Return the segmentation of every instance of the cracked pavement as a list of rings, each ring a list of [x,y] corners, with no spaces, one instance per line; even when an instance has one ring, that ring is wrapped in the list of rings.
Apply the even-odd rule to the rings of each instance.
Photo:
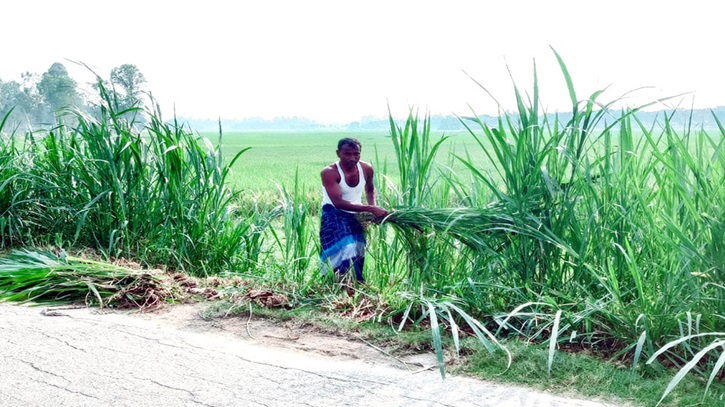
[[[391,366],[374,365],[361,360],[348,360],[293,350],[262,346],[238,338],[206,332],[192,332],[121,313],[98,313],[91,309],[68,310],[57,316],[41,315],[42,308],[0,302],[0,406],[313,406],[395,406],[416,407],[420,406],[573,407],[611,407],[615,404],[560,397],[537,391],[462,377],[448,376],[443,381],[436,369],[414,373]]]

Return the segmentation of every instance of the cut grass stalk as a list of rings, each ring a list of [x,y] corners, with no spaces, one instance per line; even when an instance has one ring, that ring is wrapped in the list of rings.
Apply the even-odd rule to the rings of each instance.
[[[0,300],[6,301],[51,304],[81,303],[89,306],[110,307],[132,307],[146,308],[155,306],[174,297],[165,287],[162,280],[151,272],[134,270],[112,264],[64,255],[59,256],[46,251],[15,250],[0,257]]]

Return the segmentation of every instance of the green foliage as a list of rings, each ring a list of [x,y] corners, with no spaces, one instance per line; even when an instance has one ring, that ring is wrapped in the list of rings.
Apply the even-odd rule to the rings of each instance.
[[[51,122],[55,115],[64,109],[77,108],[83,105],[83,102],[79,93],[78,93],[76,81],[70,77],[67,70],[63,64],[55,62],[42,76],[37,85],[38,93],[42,99],[43,105],[46,109],[44,120]]]
[[[680,135],[664,116],[661,128],[648,128],[636,118],[637,109],[611,115],[610,108],[616,101],[600,103],[601,90],[579,102],[570,76],[560,57],[556,54],[572,100],[572,113],[563,123],[540,113],[536,72],[532,99],[526,101],[514,84],[518,107],[517,115],[502,115],[495,128],[474,116],[462,119],[480,151],[455,156],[469,170],[470,180],[452,172],[439,174],[449,185],[433,177],[435,169],[415,175],[425,180],[425,198],[414,201],[417,208],[401,207],[389,217],[393,226],[398,221],[396,246],[386,245],[385,250],[398,250],[413,262],[407,282],[440,295],[455,295],[468,305],[466,310],[480,319],[492,315],[504,330],[499,332],[520,335],[548,346],[548,369],[554,372],[556,349],[566,341],[597,349],[606,349],[613,358],[622,358],[636,365],[670,341],[683,336],[682,321],[696,314],[699,333],[722,330],[723,302],[721,224],[725,202],[723,147],[724,133],[711,137],[703,130],[687,129]],[[664,363],[692,367],[686,371],[720,372],[722,349],[697,337],[683,350],[666,347]],[[464,214],[496,207],[497,221],[504,233],[492,233],[492,218],[468,218]],[[475,203],[476,209],[442,208],[451,201],[441,199],[452,189],[461,202]],[[482,203],[481,189],[489,190],[491,201]],[[486,166],[473,159],[481,153],[488,159]],[[413,190],[413,180],[399,190]],[[531,233],[522,233],[520,225],[527,225]]]
[[[60,122],[74,126],[75,114],[68,114],[67,110],[76,110],[95,117],[100,117],[100,106],[94,95],[80,92],[77,83],[69,74],[64,64],[55,61],[43,75],[29,72],[23,73],[21,82],[0,80],[0,116],[5,116],[9,111],[14,111],[8,122],[15,129],[30,131],[35,127],[49,128]],[[141,97],[146,79],[134,64],[123,64],[112,69],[109,80],[102,82],[105,87],[103,91],[111,94],[110,99],[114,100],[114,109],[118,112],[141,105]],[[144,120],[144,116],[137,116],[135,121]]]
[[[120,88],[121,94],[117,97],[120,99],[121,107],[125,109],[138,106],[141,101],[141,96],[146,79],[137,67],[133,64],[123,64],[111,70],[110,79],[111,84]]]
[[[89,247],[113,256],[135,257],[149,264],[161,264],[199,274],[246,270],[259,260],[247,258],[245,254],[257,255],[262,241],[258,232],[250,233],[251,227],[268,224],[263,213],[250,216],[235,205],[239,196],[226,185],[229,169],[245,150],[239,151],[226,166],[221,150],[221,135],[217,147],[175,122],[169,124],[162,121],[160,115],[135,108],[117,111],[117,105],[99,81],[102,103],[99,119],[76,111],[77,126],[60,125],[43,137],[29,134],[23,155],[9,142],[3,145],[8,152],[8,168],[24,168],[23,177],[4,178],[3,203],[7,215],[3,217],[3,225],[19,225],[3,229],[3,245],[18,244],[14,236],[23,236],[47,243],[65,242],[78,247]],[[144,133],[137,130],[133,118],[148,112],[152,118]],[[239,250],[243,246],[247,248],[246,253]]]
[[[115,305],[121,300],[119,293],[129,295],[130,287],[158,285],[160,281],[149,273],[136,271],[106,263],[69,256],[64,254],[58,255],[44,251],[19,250],[0,256],[0,300],[9,301],[59,304],[57,303],[82,303],[101,307]]]
[[[4,128],[7,129],[7,124],[15,128],[21,127],[22,122],[35,115],[39,107],[39,101],[37,96],[31,88],[26,87],[15,81],[10,81],[4,82],[0,79],[0,116],[3,116]],[[17,112],[11,116],[12,111]],[[14,131],[8,131],[9,134]]]
[[[278,283],[286,284],[297,288],[308,287],[310,283],[310,276],[308,272],[312,264],[318,264],[319,254],[318,228],[315,220],[309,215],[313,211],[311,207],[319,205],[318,203],[307,201],[301,193],[301,186],[296,179],[294,183],[294,189],[290,192],[283,186],[279,185],[281,201],[280,205],[281,219],[281,226],[269,229],[276,244],[276,252],[280,254],[279,269],[273,277]]]
[[[19,171],[15,165],[19,160],[19,153],[13,137],[4,137],[2,131],[6,124],[11,111],[9,111],[4,116],[0,124],[0,227],[0,242],[10,242],[18,238],[19,226],[13,212],[15,204],[12,192],[15,189],[11,185],[17,182]]]
[[[421,294],[417,295],[403,292],[402,297],[408,301],[408,305],[404,311],[398,328],[399,332],[411,319],[415,326],[426,320],[429,324],[432,337],[432,341],[441,377],[445,377],[445,370],[442,340],[443,327],[440,322],[444,322],[453,340],[456,356],[458,356],[461,348],[460,343],[461,330],[458,326],[463,323],[492,355],[498,350],[502,350],[507,356],[507,368],[511,366],[512,358],[508,349],[500,343],[492,333],[477,319],[471,316],[456,304],[457,300],[448,299],[428,298]]]
[[[725,349],[725,332],[714,332],[709,333],[689,335],[670,342],[653,354],[647,362],[648,364],[654,362],[658,356],[663,354],[670,349],[687,341],[703,337],[707,338],[714,337],[712,342],[703,347],[683,366],[668,385],[657,405],[661,404],[667,396],[682,380],[691,370],[695,369],[700,362],[713,350],[720,348]],[[721,353],[715,362],[706,384],[705,395],[725,364],[725,353]]]
[[[558,353],[556,363],[557,367],[550,374],[542,374],[542,367],[546,365],[548,357],[548,349],[536,347],[525,341],[511,339],[503,342],[512,354],[513,362],[510,368],[506,368],[506,360],[496,355],[491,355],[481,346],[474,347],[475,341],[469,339],[462,341],[462,346],[467,352],[466,363],[460,366],[460,370],[485,380],[494,380],[515,385],[524,385],[550,392],[567,394],[574,392],[584,398],[599,400],[604,404],[654,406],[660,398],[670,379],[669,374],[663,371],[657,372],[649,371],[645,374],[633,371],[619,363],[602,362],[601,357],[577,346],[566,343],[571,351]],[[725,393],[722,384],[714,385],[707,394],[703,394],[705,384],[695,377],[685,377],[660,405],[664,406],[675,407],[684,406],[721,406]]]
[[[389,117],[391,139],[395,149],[395,153],[401,188],[395,195],[397,205],[412,206],[418,206],[430,200],[430,193],[432,185],[431,173],[438,150],[447,137],[442,137],[432,145],[430,139],[430,123],[427,115],[421,126],[419,125],[417,116],[410,111],[404,127],[397,126],[390,113]]]

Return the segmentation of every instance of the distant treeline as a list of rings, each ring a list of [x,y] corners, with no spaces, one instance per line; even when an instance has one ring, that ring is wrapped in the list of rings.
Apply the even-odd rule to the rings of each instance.
[[[100,105],[102,93],[110,96],[108,100],[121,115],[132,116],[137,123],[143,124],[143,115],[133,115],[130,109],[141,105],[141,98],[145,91],[146,78],[134,64],[124,64],[112,69],[109,78],[96,77],[96,81],[89,84],[90,92],[80,85],[70,75],[63,63],[56,62],[45,72],[41,74],[26,72],[21,75],[22,81],[0,79],[0,123],[4,122],[4,131],[11,132],[54,127],[65,117],[73,118],[75,114],[67,115],[68,111],[85,113],[95,117],[100,117],[102,109]]]
[[[63,112],[69,109],[78,110],[97,118],[101,113],[99,93],[107,93],[117,112],[123,112],[143,105],[142,96],[147,93],[145,77],[134,64],[124,64],[112,69],[109,78],[96,77],[96,82],[90,84],[90,92],[85,90],[71,77],[63,64],[56,62],[43,74],[24,72],[21,81],[7,81],[0,78],[0,123],[6,117],[4,131],[20,131],[29,129],[50,128],[56,125]],[[364,116],[358,121],[337,124],[323,123],[304,117],[295,116],[266,119],[258,117],[221,120],[221,131],[388,131],[390,127],[388,117]],[[725,123],[725,105],[710,109],[642,111],[636,112],[636,118],[648,127],[667,118],[674,128],[692,127],[712,129],[718,127],[718,120]],[[431,115],[430,119],[431,131],[463,131],[466,118],[449,115]],[[204,132],[219,131],[220,120],[208,119],[197,119],[178,117],[179,122],[188,124],[191,129]],[[622,111],[612,110],[609,117],[598,123],[600,127],[613,122],[622,115]],[[491,126],[496,126],[499,118],[495,116],[481,115],[479,120]],[[573,116],[571,112],[558,114],[558,122],[565,123]],[[144,125],[144,116],[133,114],[133,120],[139,125]],[[556,114],[547,114],[550,123],[557,118]],[[518,114],[511,113],[514,121]]]
[[[385,131],[390,129],[389,118],[367,116],[358,121],[342,124],[331,124],[323,123],[303,117],[278,117],[271,119],[255,118],[213,120],[209,119],[189,119],[180,117],[179,121],[185,123],[194,130],[203,132],[218,131],[221,123],[222,132],[247,131]],[[658,123],[664,123],[666,117],[674,128],[683,128],[687,127],[713,129],[718,128],[718,121],[725,124],[725,105],[709,109],[687,109],[648,111],[636,111],[636,117],[644,125],[649,127]],[[430,115],[431,129],[437,131],[454,131],[465,130],[466,116],[461,117],[438,115]],[[547,118],[551,123],[558,118],[559,122],[565,123],[571,119],[572,113],[547,114]],[[603,120],[598,126],[602,127],[613,122],[625,112],[613,109],[610,113],[611,120]],[[497,126],[499,118],[495,116],[480,115],[481,121],[492,127]],[[512,120],[517,120],[517,115],[511,114]]]

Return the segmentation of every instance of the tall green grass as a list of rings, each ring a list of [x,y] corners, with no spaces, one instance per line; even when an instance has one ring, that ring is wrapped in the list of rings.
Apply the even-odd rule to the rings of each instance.
[[[425,199],[407,200],[417,208],[401,208],[390,217],[391,222],[415,217],[401,233],[406,244],[395,248],[416,261],[400,290],[420,292],[429,302],[442,301],[453,296],[466,305],[464,311],[494,327],[499,335],[522,335],[549,348],[549,370],[556,368],[555,357],[560,343],[574,344],[602,352],[644,370],[657,362],[666,366],[684,366],[712,379],[722,372],[722,348],[703,333],[722,332],[725,313],[722,257],[725,160],[723,128],[711,136],[703,129],[674,129],[666,116],[651,125],[637,120],[637,109],[615,111],[611,108],[617,100],[600,103],[601,90],[580,101],[564,62],[557,56],[572,102],[571,116],[565,121],[549,121],[540,109],[536,73],[532,99],[525,99],[514,83],[518,112],[502,115],[494,128],[475,117],[462,118],[480,151],[488,158],[487,167],[469,158],[478,153],[470,150],[455,156],[469,169],[468,173],[437,173],[441,168],[409,172],[398,191],[415,191],[425,184]],[[513,226],[505,233],[479,233],[491,220],[470,218],[459,227],[457,215],[471,208],[446,208],[450,201],[437,198],[450,195],[451,188],[464,201],[497,208],[498,213],[512,218],[509,224],[534,226],[539,233],[523,233]],[[410,162],[411,154],[401,147],[399,161]],[[471,250],[470,241],[479,236],[486,243]],[[664,346],[686,337],[687,347]],[[406,202],[404,193],[389,202]],[[409,118],[404,128],[416,125],[415,118]],[[439,227],[427,217],[437,216]],[[424,123],[417,132],[429,132]],[[434,151],[434,145],[420,151]]]
[[[75,117],[76,126],[70,127],[60,122],[45,134],[26,133],[23,146],[15,145],[16,135],[2,144],[4,176],[11,167],[19,169],[23,183],[11,174],[3,179],[2,245],[6,247],[23,244],[49,244],[96,249],[109,257],[135,257],[149,264],[158,264],[196,274],[242,271],[257,267],[263,239],[262,234],[256,226],[270,224],[254,207],[239,207],[239,195],[226,184],[230,168],[245,150],[241,150],[225,165],[221,150],[221,133],[216,147],[177,122],[164,123],[158,111],[147,111],[139,107],[118,110],[112,97],[99,81],[101,104],[98,117],[94,117],[75,111],[64,112]],[[135,119],[141,115],[151,117],[144,129],[139,129]]]
[[[0,237],[2,242],[14,243],[22,240],[23,226],[22,208],[24,205],[22,196],[15,191],[24,189],[23,184],[28,181],[25,174],[21,169],[26,161],[26,157],[23,153],[13,132],[5,132],[6,125],[12,112],[12,108],[0,121]]]
[[[271,278],[280,283],[289,285],[305,293],[314,279],[308,271],[319,263],[319,249],[317,220],[311,215],[318,212],[319,202],[308,201],[303,193],[304,188],[296,177],[291,191],[280,185],[280,226],[269,229],[275,241],[275,252],[279,254],[277,265],[269,269],[274,270]]]

